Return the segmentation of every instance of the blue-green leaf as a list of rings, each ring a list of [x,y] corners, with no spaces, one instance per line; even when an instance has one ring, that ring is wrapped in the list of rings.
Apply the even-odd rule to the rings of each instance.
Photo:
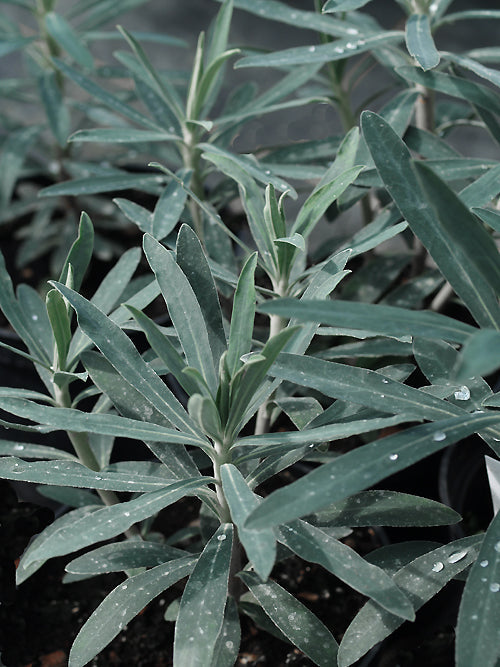
[[[314,614],[288,592],[271,580],[263,584],[256,574],[244,571],[239,575],[271,620],[286,637],[313,661],[318,667],[335,667],[338,645],[329,631]]]
[[[175,629],[174,650],[174,667],[206,667],[211,661],[218,637],[223,625],[228,589],[228,582],[232,551],[233,533],[233,524],[222,524],[204,548],[187,583],[182,596]]]
[[[412,14],[408,19],[406,25],[406,42],[409,53],[415,58],[423,70],[428,70],[437,66],[440,60],[440,56],[437,50],[432,37],[430,20],[428,14]]]
[[[319,510],[336,501],[340,500],[369,487],[388,476],[455,442],[484,427],[500,423],[500,415],[466,414],[435,423],[417,426],[373,442],[335,459],[331,462],[315,469],[295,482],[269,495],[252,513],[247,520],[246,524],[249,529],[258,529],[284,523]]]
[[[230,509],[232,518],[238,529],[238,536],[245,549],[248,558],[263,581],[267,579],[273,566],[276,555],[276,541],[272,530],[254,531],[249,531],[244,528],[245,521],[250,512],[259,505],[259,500],[253,493],[236,467],[230,464],[226,464],[221,467],[221,477],[224,494]]]
[[[169,587],[190,573],[194,566],[196,559],[191,556],[170,561],[127,579],[125,583],[119,585],[111,592],[93,613],[81,629],[72,646],[69,661],[69,667],[83,667],[113,639],[124,627],[131,620],[153,599]]]
[[[169,251],[161,245],[149,235],[144,236],[144,249],[146,256],[159,284],[173,324],[186,357],[187,365],[196,369],[200,372],[214,396],[218,385],[215,370],[206,324],[195,293],[187,278]]]
[[[489,526],[484,537],[477,559],[473,565],[467,579],[461,602],[456,633],[456,661],[457,667],[468,667],[472,665],[480,665],[486,667],[495,667],[500,656],[500,602],[497,597],[500,590],[500,513],[498,513]]]

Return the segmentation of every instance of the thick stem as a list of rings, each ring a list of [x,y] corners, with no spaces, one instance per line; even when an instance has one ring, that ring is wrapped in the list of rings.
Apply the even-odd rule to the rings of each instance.
[[[270,424],[270,417],[268,409],[268,403],[267,401],[259,407],[256,418],[255,431],[254,429],[255,435],[260,435],[268,432]],[[269,339],[276,335],[286,327],[286,321],[278,315],[270,315],[270,322]],[[287,295],[288,287],[288,283],[285,278],[281,278],[278,282],[273,284],[273,288],[279,298]]]

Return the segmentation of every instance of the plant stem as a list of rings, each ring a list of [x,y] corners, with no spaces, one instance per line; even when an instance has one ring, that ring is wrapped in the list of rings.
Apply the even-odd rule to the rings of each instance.
[[[87,433],[80,433],[67,430],[66,432],[77,456],[80,462],[88,468],[97,472],[101,468],[90,446]],[[67,387],[61,388],[54,384],[54,396],[57,407],[69,408],[71,404],[70,396]],[[98,495],[106,506],[110,506],[118,504],[121,502],[115,492],[101,489],[96,489]],[[141,534],[136,526],[132,526],[124,532],[127,537],[136,537]]]
[[[197,146],[197,140],[196,133],[184,126],[183,133],[184,142],[181,148],[182,157],[185,168],[192,170],[191,184],[190,185],[193,192],[199,199],[204,199],[204,189],[200,171],[200,152]],[[202,245],[204,245],[203,214],[195,201],[190,198],[188,204],[194,226],[195,231]]]
[[[415,123],[417,128],[430,132],[434,132],[434,96],[433,91],[420,84],[416,84],[419,95],[416,102],[415,111]],[[427,256],[427,251],[425,247],[418,238],[414,236],[413,248],[414,254],[411,269],[411,276],[414,277],[420,275],[425,267]]]
[[[216,454],[213,466],[216,483],[216,492],[219,505],[219,518],[222,523],[233,523],[230,510],[222,486],[221,475],[220,471],[222,464],[230,462],[231,457],[228,446],[214,440],[214,447]],[[238,602],[243,589],[241,581],[236,577],[237,573],[241,571],[242,551],[242,547],[235,530],[233,540],[228,587],[228,593]]]
[[[255,431],[254,429],[255,435],[260,435],[268,432],[270,424],[270,416],[268,412],[268,400],[259,407],[256,418]],[[270,315],[270,320],[269,339],[276,335],[285,328],[285,321],[280,315]],[[288,290],[288,279],[281,277],[278,282],[273,282],[273,288],[278,297],[286,297]]]

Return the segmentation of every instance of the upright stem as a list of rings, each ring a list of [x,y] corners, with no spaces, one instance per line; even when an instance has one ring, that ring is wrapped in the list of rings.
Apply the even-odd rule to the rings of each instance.
[[[81,463],[92,470],[96,471],[100,471],[100,466],[90,446],[87,433],[79,433],[71,431],[66,431],[71,443],[78,458]],[[57,406],[64,408],[70,407],[71,401],[67,387],[61,388],[54,384],[54,396]],[[101,489],[96,489],[98,495],[106,506],[111,506],[121,503],[115,492]],[[136,537],[141,534],[136,526],[132,526],[124,532],[129,537]]]
[[[434,96],[433,91],[420,84],[417,84],[417,89],[419,93],[416,104],[415,111],[415,123],[417,128],[431,132],[434,130]],[[427,250],[416,236],[414,236],[413,247],[414,253],[411,270],[412,277],[419,276],[425,267],[427,256]]]
[[[185,127],[183,133],[184,144],[181,149],[183,161],[185,168],[192,170],[191,189],[196,196],[200,199],[204,199],[204,188],[200,173],[200,152],[197,146],[197,142],[196,133],[191,131]],[[203,216],[198,204],[190,197],[188,204],[196,233],[201,243],[204,244]]]
[[[257,413],[255,429],[255,435],[260,435],[268,432],[270,424],[270,416],[268,410],[268,403],[267,401],[261,405]],[[278,315],[270,315],[270,323],[269,338],[272,338],[285,328],[285,320]],[[273,288],[277,295],[277,296],[282,297],[286,296],[288,289],[288,282],[286,278],[281,278],[279,281],[273,284]]]
[[[225,463],[230,462],[231,456],[229,450],[229,446],[214,440],[214,447],[216,454],[213,466],[216,483],[216,492],[219,505],[219,516],[221,523],[232,523],[231,513],[222,487],[221,474],[221,466]],[[241,571],[242,551],[242,547],[238,537],[237,532],[234,533],[229,574],[228,593],[238,602],[242,592],[242,582],[235,576]]]

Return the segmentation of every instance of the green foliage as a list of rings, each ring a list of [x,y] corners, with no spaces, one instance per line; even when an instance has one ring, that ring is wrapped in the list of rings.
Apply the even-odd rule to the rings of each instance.
[[[7,268],[12,258],[0,256],[0,308],[14,333],[0,346],[32,362],[42,388],[0,386],[0,477],[38,485],[40,492],[70,508],[31,541],[20,561],[16,577],[20,585],[51,558],[78,553],[66,566],[72,578],[122,572],[124,581],[107,596],[82,627],[71,648],[70,667],[84,667],[154,598],[175,584],[183,588],[175,616],[174,666],[229,667],[239,658],[241,612],[262,629],[302,651],[316,666],[349,666],[414,615],[454,577],[466,580],[457,626],[456,665],[495,665],[499,656],[499,519],[470,537],[441,544],[423,538],[362,554],[342,540],[352,528],[445,526],[461,520],[453,508],[420,495],[383,489],[386,478],[476,434],[500,457],[500,400],[495,379],[500,349],[499,162],[491,156],[500,144],[498,51],[452,53],[442,48],[440,27],[466,19],[499,19],[499,12],[476,9],[449,15],[449,0],[396,2],[406,15],[406,31],[388,30],[363,10],[370,0],[329,0],[299,11],[278,0],[225,0],[213,6],[214,22],[197,40],[189,73],[169,68],[170,50],[184,45],[174,37],[100,28],[145,1],[87,0],[65,8],[52,1],[14,3],[36,22],[32,38],[12,21],[1,17],[0,55],[24,53],[30,77],[0,83],[21,107],[35,94],[43,118],[28,128],[21,113],[2,112],[0,231],[23,217],[18,268],[52,251],[51,280],[42,296],[29,285],[15,285]],[[295,557],[316,564],[368,599],[343,632],[320,619],[294,595],[277,583],[276,563]],[[235,140],[248,121],[320,102],[338,114],[343,134],[237,152]],[[305,31],[314,44],[269,52],[231,47],[232,17],[237,11]],[[176,533],[158,534],[155,517],[188,496],[200,507],[198,521]],[[493,149],[487,159],[458,152],[448,139],[470,125],[485,133]],[[375,66],[390,74],[391,86],[355,107],[365,77]],[[116,38],[130,49],[116,52],[118,67],[98,67],[92,43]],[[230,62],[255,76],[227,93],[225,75]],[[121,256],[104,276],[98,279],[95,257]],[[21,180],[40,174],[45,184],[24,196]],[[159,68],[149,56],[147,44],[153,41],[166,53]],[[263,68],[277,68],[279,76],[268,88],[259,84]],[[38,438],[57,431],[67,434],[67,448]],[[135,442],[134,454],[123,461],[121,437]],[[132,233],[131,248],[123,253],[124,229]],[[230,213],[238,201],[241,216]]]

